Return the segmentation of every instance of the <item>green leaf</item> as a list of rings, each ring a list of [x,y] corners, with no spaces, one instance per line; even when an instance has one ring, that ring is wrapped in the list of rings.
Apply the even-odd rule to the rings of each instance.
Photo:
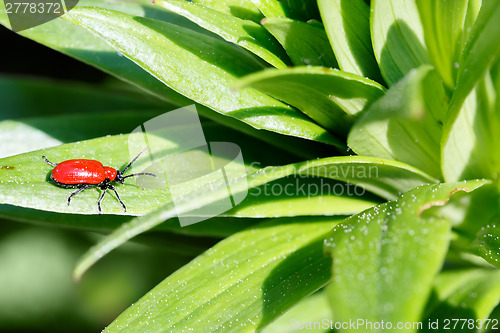
[[[95,190],[87,190],[73,200],[73,206],[65,206],[66,199],[72,190],[58,188],[46,180],[51,168],[40,158],[43,154],[56,161],[82,157],[97,159],[114,166],[122,166],[128,159],[127,136],[119,136],[69,144],[54,148],[11,157],[0,160],[0,181],[5,185],[0,188],[3,205],[0,206],[0,215],[21,220],[84,228],[112,229],[123,223],[126,219],[107,217],[96,221],[82,217],[75,217],[76,213],[95,214],[95,206],[98,195]],[[249,193],[248,198],[233,210],[222,215],[230,217],[269,217],[307,215],[328,215],[351,214],[373,206],[378,200],[364,195],[365,191],[354,192],[354,188],[324,179],[313,178],[286,179],[255,189]],[[115,118],[114,114],[60,116],[49,119],[39,118],[0,122],[3,136],[19,138],[15,142],[26,142],[26,146],[14,145],[3,145],[0,154],[13,154],[20,153],[24,150],[31,150],[96,135],[122,131],[124,127],[133,127],[151,117],[146,112],[136,113],[122,113],[120,118],[109,125],[111,118]],[[239,144],[244,154],[247,163],[253,165],[252,158],[258,158],[261,150],[254,140],[246,142],[247,138],[211,122],[203,122],[203,128],[208,142],[220,141],[230,137],[232,141]],[[150,211],[154,205],[144,205],[142,199],[128,199],[143,190],[129,186],[118,186],[123,194],[124,201],[132,200],[143,209],[138,212],[131,212],[135,215]],[[353,161],[350,166],[346,164],[343,171],[331,169],[329,176],[335,179],[354,177],[354,166],[360,162]],[[388,189],[375,177],[379,175],[378,170],[369,169],[367,173],[358,168],[355,173],[362,172],[361,177],[367,177],[373,172],[373,185],[383,188],[382,193],[402,191],[400,187]],[[156,204],[164,204],[171,199],[162,192],[161,196],[155,199]],[[70,213],[73,215],[60,216],[35,210],[35,209]],[[267,149],[273,156],[273,162],[279,161],[279,152]],[[121,213],[121,208],[117,205],[117,209],[110,212]],[[110,157],[118,160],[119,164],[110,161]],[[422,182],[425,178],[417,176],[417,181]],[[33,193],[40,193],[34,201]],[[288,176],[285,172],[279,178]],[[102,223],[105,218],[110,223]],[[155,191],[148,194],[153,197]],[[23,210],[17,207],[31,208]],[[166,229],[173,230],[168,225]]]
[[[333,181],[325,178],[299,176],[294,177],[289,176],[249,190],[248,195],[240,204],[220,216],[239,217],[264,218],[294,216],[349,215],[362,211],[377,204],[381,201],[373,196],[367,195],[361,190],[355,192],[354,186]]]
[[[496,270],[482,269],[460,269],[462,270],[446,271],[442,273],[437,277],[433,293],[433,298],[429,311],[428,319],[422,322],[427,323],[430,319],[432,323],[439,319],[439,327],[443,327],[445,319],[460,319],[475,320],[474,326],[470,326],[468,321],[462,330],[463,321],[459,322],[453,332],[472,332],[475,325],[478,329],[481,323],[482,329],[476,330],[480,332],[487,331],[486,324],[483,320],[487,319],[498,304],[500,300],[500,271]],[[431,332],[436,330],[423,329],[422,332]],[[488,327],[491,329],[494,323],[489,323]],[[450,328],[454,327],[455,323],[451,322]]]
[[[471,191],[487,182],[484,181],[472,181],[460,183],[420,186],[406,193],[396,201],[383,204],[348,218],[336,226],[325,242],[325,249],[330,252],[333,258],[333,280],[328,290],[336,321],[348,321],[353,318],[361,318],[371,322],[414,322],[420,319],[434,280],[442,265],[447,251],[451,232],[451,227],[449,221],[434,216],[425,212],[429,207],[445,205],[450,196],[458,190]],[[348,328],[347,332],[356,331]],[[417,331],[413,329],[407,332]]]
[[[49,116],[64,114],[86,112],[106,112],[122,110],[142,110],[149,111],[153,109],[169,109],[173,107],[148,95],[136,92],[125,91],[76,82],[45,80],[37,78],[29,78],[9,76],[0,76],[0,111],[1,109],[0,120],[26,117]]]
[[[335,157],[310,161],[278,167],[267,167],[245,177],[229,179],[232,196],[247,190],[293,174],[321,177],[345,181],[361,187],[360,195],[364,194],[364,189],[389,198],[396,198],[399,194],[421,184],[435,182],[435,180],[418,170],[407,165],[389,160],[353,156],[351,157]],[[103,256],[133,237],[158,225],[164,221],[206,205],[212,204],[227,196],[227,188],[225,184],[221,186],[201,182],[192,187],[190,192],[186,191],[183,202],[174,206],[170,202],[144,216],[139,217],[123,225],[110,235],[103,239],[86,253],[81,258],[75,269],[74,275],[77,279],[91,266]]]
[[[319,18],[318,8],[315,0],[251,0],[267,18],[275,17],[296,19],[306,21]]]
[[[263,17],[263,16],[258,9],[252,2],[251,0],[193,0],[192,2],[202,5],[239,18],[245,20],[251,20],[258,23]]]
[[[140,300],[118,317],[104,332],[113,332],[134,331],[138,330],[179,332],[187,329],[208,332],[218,331],[222,332],[240,330],[253,331],[263,327],[300,300],[328,282],[330,275],[329,259],[322,254],[322,239],[338,220],[333,218],[314,219],[304,218],[285,221],[276,220],[236,234],[227,238],[167,278]]]
[[[349,156],[347,157],[335,157],[313,160],[296,164],[297,169],[296,173],[323,177],[351,183],[389,200],[393,200],[399,197],[403,193],[419,185],[431,183],[437,183],[436,179],[409,165],[396,161],[363,156]]]
[[[369,6],[362,0],[319,0],[318,4],[327,34],[341,70],[370,78],[381,83],[383,82],[373,51],[370,35],[370,13]]]
[[[322,323],[326,320],[330,320],[333,318],[327,296],[325,291],[319,291],[304,299],[276,320],[259,332],[266,333],[295,333],[303,324],[303,327],[307,327],[307,323],[321,322]],[[324,332],[330,332],[326,329],[316,327],[316,329],[309,329],[306,331],[315,333]]]
[[[30,39],[91,65],[123,80],[138,86],[168,102],[177,105],[186,105],[190,103],[188,99],[170,89],[112,48],[105,42],[86,31],[60,18],[58,18],[38,26],[23,31],[19,34]],[[144,16],[168,21],[186,26],[185,22],[181,22],[176,15],[166,12],[154,7],[131,3],[101,0],[81,0],[80,5],[90,5],[119,10],[133,15]],[[0,23],[7,27],[9,22],[5,12],[0,12]]]
[[[277,39],[286,51],[292,62],[296,66],[309,65],[314,66],[337,67],[337,62],[333,53],[330,48],[327,36],[323,28],[315,24],[283,18],[267,18],[262,20],[261,24]]]
[[[374,52],[384,80],[391,86],[402,78],[412,69],[429,63],[427,50],[425,46],[423,30],[415,0],[408,0],[403,2],[399,0],[376,0],[371,2],[371,33]]]
[[[500,152],[498,148],[500,144],[500,77],[497,72],[492,74],[496,76],[493,81],[489,72],[484,77],[466,98],[453,122],[448,124],[445,128],[443,135],[442,160],[442,171],[446,181],[456,181],[466,179],[480,178],[499,179],[500,175]]]
[[[100,160],[106,165],[120,168],[126,165],[130,159],[128,155],[128,149],[110,149],[114,147],[127,147],[127,136],[114,136],[58,146],[45,151],[38,151],[4,158],[0,160],[0,202],[30,208],[69,213],[94,214],[98,212],[96,203],[101,190],[89,189],[81,193],[72,200],[72,204],[69,207],[66,203],[70,190],[59,187],[48,181],[49,173],[53,168],[42,159],[42,154],[47,153],[47,158],[53,162],[59,162],[65,160],[77,158],[87,158]],[[155,189],[143,189],[134,185],[125,184],[115,186],[127,208],[127,215],[134,215],[143,214],[161,205],[170,199],[170,193],[163,188]],[[103,213],[124,214],[123,209],[117,199],[112,195],[107,195],[103,201]]]
[[[91,31],[110,44],[127,57],[131,59],[164,83],[197,102],[212,108],[221,113],[239,119],[256,128],[336,145],[342,145],[326,131],[298,112],[279,102],[252,89],[247,89],[234,93],[231,88],[238,77],[263,67],[251,55],[223,41],[166,22],[127,15],[122,13],[103,9],[78,7],[67,13],[64,18]],[[208,91],[205,87],[212,87]]]
[[[481,8],[472,28],[471,32],[462,53],[459,65],[456,88],[454,92],[450,107],[449,115],[450,123],[456,118],[462,104],[466,98],[492,65],[500,57],[500,45],[496,42],[498,34],[500,34],[500,26],[498,23],[500,19],[500,8],[496,0],[487,0],[482,2]]]
[[[448,205],[443,208],[438,208],[436,213],[448,217],[453,224],[454,236],[452,244],[453,248],[453,254],[462,259],[468,260],[480,265],[485,265],[489,267],[488,263],[495,266],[500,266],[499,261],[500,243],[497,230],[500,226],[500,194],[497,183],[489,183],[474,191],[463,195],[458,194],[452,197]]]
[[[437,178],[441,178],[440,155],[440,148],[442,120],[446,111],[446,96],[440,79],[430,66],[423,66],[409,72],[403,79],[389,89],[385,95],[372,104],[354,125],[348,137],[348,144],[357,154],[362,155],[374,156],[402,161],[418,168]]]
[[[124,129],[131,130],[136,126],[158,115],[159,111],[151,111],[144,110],[140,111],[121,111],[118,116],[118,112],[107,112],[83,114],[65,115],[47,117],[31,118],[24,118],[17,120],[6,120],[0,122],[0,141],[3,142],[0,151],[0,157],[10,156],[71,142],[109,135],[114,135],[122,133]],[[22,163],[19,161],[10,161],[9,163]],[[78,150],[79,153],[85,153],[85,150]],[[25,179],[26,183],[31,180]]]
[[[477,233],[477,237],[471,247],[474,253],[480,256],[493,266],[500,268],[500,217],[497,213],[496,219],[491,221],[487,224],[481,227],[480,231]]]
[[[282,48],[262,26],[252,21],[244,20],[235,17],[204,6],[182,0],[155,0],[155,3],[173,12],[183,16],[204,28],[222,37],[227,41],[243,47],[275,67],[280,68],[286,67],[287,56]]]
[[[299,109],[324,127],[341,136],[346,135],[352,123],[354,116],[360,112],[384,93],[384,88],[377,83],[354,74],[343,72],[338,70],[319,67],[298,67],[294,68],[275,70],[269,70],[249,75],[238,82],[236,88],[247,87],[247,86],[256,88]]]
[[[137,86],[160,99],[176,105],[188,105],[194,103],[169,88],[104,42],[93,34],[66,21],[58,18],[47,23],[21,32],[22,35],[58,51],[94,66],[120,79]],[[243,122],[234,118],[222,115],[198,104],[197,109],[203,115],[227,126],[261,139],[271,144],[293,152],[303,158],[311,158],[319,156],[317,147],[311,147],[311,143],[304,140],[288,137],[284,137],[276,133],[259,131],[248,125],[242,115]],[[148,17],[173,23],[205,34],[214,35],[182,17],[170,12],[163,10],[159,7],[112,1],[100,0],[82,0],[79,5],[86,4],[107,8],[116,9],[134,15]],[[7,25],[8,21],[6,14],[0,12],[0,24]],[[324,145],[319,148],[324,151]],[[343,147],[346,145],[337,143]]]
[[[456,81],[460,58],[481,4],[481,0],[461,0],[457,1],[416,1],[424,31],[425,42],[428,49],[430,60],[441,76],[448,89],[453,90]]]

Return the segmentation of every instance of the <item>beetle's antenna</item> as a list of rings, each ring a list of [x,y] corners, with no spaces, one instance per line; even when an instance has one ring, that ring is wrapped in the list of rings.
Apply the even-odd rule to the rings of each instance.
[[[54,167],[57,166],[58,163],[54,163],[49,161],[46,156],[42,156],[43,159],[50,165]]]
[[[158,177],[154,174],[150,173],[138,173],[134,174],[128,175],[124,177],[121,178],[124,179],[130,177],[136,176],[143,175],[153,176],[157,178]]]
[[[124,171],[119,171],[121,172],[119,173],[123,175],[126,171],[139,157],[147,148],[143,148],[145,149],[142,149],[132,161],[130,161],[130,163],[122,170]]]

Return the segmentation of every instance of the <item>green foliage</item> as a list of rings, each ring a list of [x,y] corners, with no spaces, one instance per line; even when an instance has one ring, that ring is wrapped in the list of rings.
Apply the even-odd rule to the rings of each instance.
[[[80,283],[90,304],[106,304],[91,323],[77,310],[71,313],[76,322],[107,327],[106,331],[292,332],[291,322],[368,320],[374,322],[423,322],[420,332],[429,332],[428,321],[458,318],[479,320],[498,319],[500,296],[500,133],[500,5],[494,0],[421,1],[377,0],[305,0],[174,0],[142,1],[84,0],[62,17],[19,34],[95,67],[122,81],[93,84],[0,76],[0,218],[70,228],[80,236],[91,230],[109,234],[91,240],[95,245],[77,260],[90,241],[62,232],[9,231],[0,238],[0,265],[8,269],[0,277],[0,329],[21,329],[20,316],[32,317],[28,331],[46,324],[49,312],[61,319],[70,312],[70,266],[76,263],[73,275]],[[195,103],[208,141],[234,142],[242,148],[246,176],[226,174],[227,184],[218,184],[208,177],[200,177],[183,187],[182,202],[175,202],[165,182],[143,190],[131,179],[116,187],[128,209],[126,214],[112,193],[103,200],[103,215],[97,215],[98,188],[86,190],[65,204],[70,191],[49,181],[51,168],[40,156],[45,155],[54,162],[75,158],[96,159],[119,169],[129,162],[128,134],[146,121],[167,111]],[[134,262],[125,271],[110,253],[100,265],[92,266],[118,247],[129,248],[133,238],[168,264],[152,278],[141,279],[132,270],[154,273],[159,261]],[[185,227],[179,226],[177,215],[201,216],[198,208],[219,203],[227,194],[229,184],[232,195],[249,194],[238,206],[206,221]],[[181,141],[148,134],[148,141],[166,143],[173,149],[153,152],[158,159],[174,153]],[[156,170],[160,178],[185,171],[187,158],[167,170]],[[22,268],[27,255],[32,262],[43,262],[51,271]],[[215,163],[231,161],[226,157],[208,151],[199,155]],[[34,305],[54,300],[46,309],[34,309],[20,292],[24,287]],[[323,188],[347,189],[351,186],[363,191],[354,194],[322,192]],[[0,24],[10,27],[3,2],[0,6]],[[39,274],[39,281],[30,285],[26,274]],[[135,291],[127,277],[141,281]],[[128,303],[145,295],[118,316]],[[106,270],[98,280],[93,273]]]
[[[429,185],[417,187],[401,196],[398,200],[380,205],[353,216],[336,226],[325,242],[326,249],[331,252],[333,260],[332,271],[334,275],[329,291],[333,312],[339,321],[348,321],[353,318],[360,317],[372,322],[388,321],[392,323],[401,322],[415,322],[420,319],[434,279],[443,263],[450,238],[450,224],[448,220],[425,215],[425,210],[433,206],[445,204],[451,194],[458,190],[471,191],[482,185],[484,181],[457,184]]]
[[[295,66],[308,65],[312,66],[337,67],[337,63],[334,54],[328,46],[328,40],[325,32],[322,26],[316,21],[303,22],[284,18],[278,18],[272,17],[261,20],[261,23],[280,43],[287,52],[292,62]]]

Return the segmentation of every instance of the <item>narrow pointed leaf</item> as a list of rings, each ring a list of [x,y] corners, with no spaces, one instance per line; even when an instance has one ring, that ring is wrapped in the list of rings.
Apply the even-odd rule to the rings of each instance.
[[[355,124],[349,134],[348,144],[356,153],[363,155],[374,156],[397,160],[413,165],[435,177],[440,179],[440,148],[442,120],[446,111],[446,96],[440,79],[430,66],[423,66],[412,71],[403,79],[389,89],[385,95],[372,104]]]
[[[257,7],[253,4],[251,0],[193,0],[192,2],[208,7],[212,8],[221,12],[246,20],[251,20],[257,23],[264,17]]]
[[[301,66],[305,65],[331,67],[338,67],[337,62],[333,53],[330,48],[327,36],[323,28],[319,25],[283,18],[267,18],[262,20],[261,24],[277,39],[286,51],[292,62],[296,66]]]
[[[293,216],[350,215],[362,211],[378,204],[380,200],[361,190],[355,192],[353,186],[330,180],[326,178],[297,176],[295,177],[289,176],[276,181],[267,183],[261,186],[249,190],[247,197],[237,206],[220,216],[262,218]]]
[[[335,157],[310,161],[278,167],[268,167],[243,177],[229,179],[232,195],[245,191],[294,174],[322,177],[344,181],[361,187],[361,191],[356,193],[364,194],[364,189],[388,198],[397,198],[399,194],[405,192],[418,185],[435,182],[436,180],[416,169],[404,164],[388,160],[354,156],[350,157]],[[170,202],[146,215],[134,219],[123,225],[111,234],[103,239],[81,257],[73,274],[78,278],[90,267],[103,256],[135,236],[157,226],[164,221],[206,205],[210,205],[227,196],[227,188],[225,184],[221,186],[201,183],[184,196],[183,203],[175,206]]]
[[[424,31],[425,42],[429,52],[429,57],[432,63],[442,78],[448,89],[452,90],[455,86],[459,66],[459,62],[471,29],[480,7],[482,1],[476,0],[442,1],[416,1]]]
[[[451,103],[449,117],[451,122],[456,117],[462,104],[465,99],[491,66],[500,57],[500,46],[497,42],[496,36],[500,33],[500,27],[498,23],[500,19],[500,8],[496,0],[487,0],[482,2],[481,8],[470,33],[469,38],[463,51],[459,64],[456,87]]]
[[[333,312],[337,321],[348,321],[353,318],[361,318],[371,322],[390,322],[394,325],[399,322],[414,322],[419,321],[432,288],[433,282],[443,263],[451,234],[451,225],[448,221],[426,213],[427,208],[445,205],[451,195],[458,191],[471,191],[485,183],[485,181],[471,181],[461,183],[420,186],[406,193],[396,201],[383,204],[346,219],[340,224],[336,226],[325,242],[325,249],[330,252],[333,258],[333,280],[328,289]],[[417,327],[413,326],[408,332],[416,332]],[[346,332],[357,331],[348,328]],[[382,331],[373,328],[373,332]]]
[[[322,239],[332,227],[337,223],[338,219],[305,219],[290,220],[285,223],[278,221],[267,223],[236,234],[227,238],[170,276],[117,318],[111,325],[106,328],[105,332],[147,331],[160,331],[179,332],[186,330],[209,332],[255,331],[263,327],[303,298],[323,286],[330,279],[330,266],[328,258],[322,254]]]
[[[185,1],[181,0],[156,0],[155,3],[171,11],[183,16],[204,28],[222,37],[227,41],[238,45],[248,50],[275,67],[280,68],[286,67],[287,56],[285,52],[271,35],[260,25],[254,22],[240,19],[213,9]]]
[[[301,301],[282,316],[259,332],[266,333],[295,333],[302,326],[308,325],[305,323],[323,322],[333,318],[327,296],[325,291],[321,290],[309,296]],[[317,328],[318,324],[315,329],[308,329],[309,332],[317,333],[322,332],[326,333],[329,330],[325,328]]]
[[[342,72],[338,70],[319,67],[299,67],[279,70],[269,70],[249,75],[238,82],[236,87],[254,87],[299,109],[313,119],[319,124],[340,136],[345,136],[349,130],[355,116],[384,93],[384,88],[377,83],[354,74]]]
[[[382,75],[384,79],[390,86],[398,81],[402,78],[412,69],[429,63],[427,50],[425,46],[423,30],[415,0],[402,1],[398,0],[376,0],[371,2],[371,28],[372,40],[375,56],[379,64]]]
[[[91,31],[110,44],[123,54],[138,64],[168,86],[200,103],[226,115],[242,120],[256,128],[265,129],[279,133],[332,144],[341,145],[338,141],[309,119],[282,103],[252,89],[248,89],[234,93],[231,88],[237,78],[263,67],[251,55],[225,42],[166,22],[127,15],[122,13],[103,9],[78,7],[70,11],[64,17],[68,20]],[[212,87],[208,91],[205,87]]]
[[[307,21],[311,19],[318,19],[319,15],[317,5],[315,0],[252,0],[252,1],[266,17],[275,17],[296,19],[304,21]]]
[[[318,4],[327,34],[341,70],[370,78],[381,83],[383,82],[373,51],[370,35],[370,7],[362,0],[319,0]]]
[[[452,123],[447,125],[443,134],[442,161],[442,170],[446,181],[456,181],[465,179],[482,178],[498,179],[500,172],[500,152],[498,148],[500,144],[500,76],[494,72],[495,79],[487,72],[483,78],[467,97],[461,107],[458,114]]]
[[[500,271],[487,269],[463,269],[442,272],[437,278],[434,289],[434,294],[437,299],[432,302],[430,313],[428,318],[422,322],[434,322],[437,320],[444,325],[446,319],[455,318],[468,320],[462,329],[463,321],[459,322],[455,330],[467,332],[474,331],[470,328],[477,328],[479,332],[487,332],[496,325],[493,321],[488,323],[486,320],[500,301]],[[421,332],[432,332],[432,329],[425,329]],[[453,327],[455,323],[453,321],[449,328]]]

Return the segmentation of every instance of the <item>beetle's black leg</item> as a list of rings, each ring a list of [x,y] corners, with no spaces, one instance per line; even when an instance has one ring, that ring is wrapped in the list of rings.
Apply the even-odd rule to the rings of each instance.
[[[115,188],[113,187],[115,186],[110,185],[107,187],[114,191],[114,193],[115,193],[118,200],[121,204],[124,209],[124,212],[128,211],[127,210],[125,205],[122,201]]]
[[[106,194],[107,190],[109,186],[110,185],[103,187],[103,192],[98,200],[98,211],[100,215],[102,211],[101,208],[101,203],[105,194]]]
[[[67,201],[68,207],[70,204],[71,198],[77,194],[88,188],[91,185],[85,184],[83,186],[76,191],[74,192],[68,197]]]
[[[43,159],[50,165],[54,167],[57,166],[58,163],[54,163],[49,161],[46,156],[42,156]]]

